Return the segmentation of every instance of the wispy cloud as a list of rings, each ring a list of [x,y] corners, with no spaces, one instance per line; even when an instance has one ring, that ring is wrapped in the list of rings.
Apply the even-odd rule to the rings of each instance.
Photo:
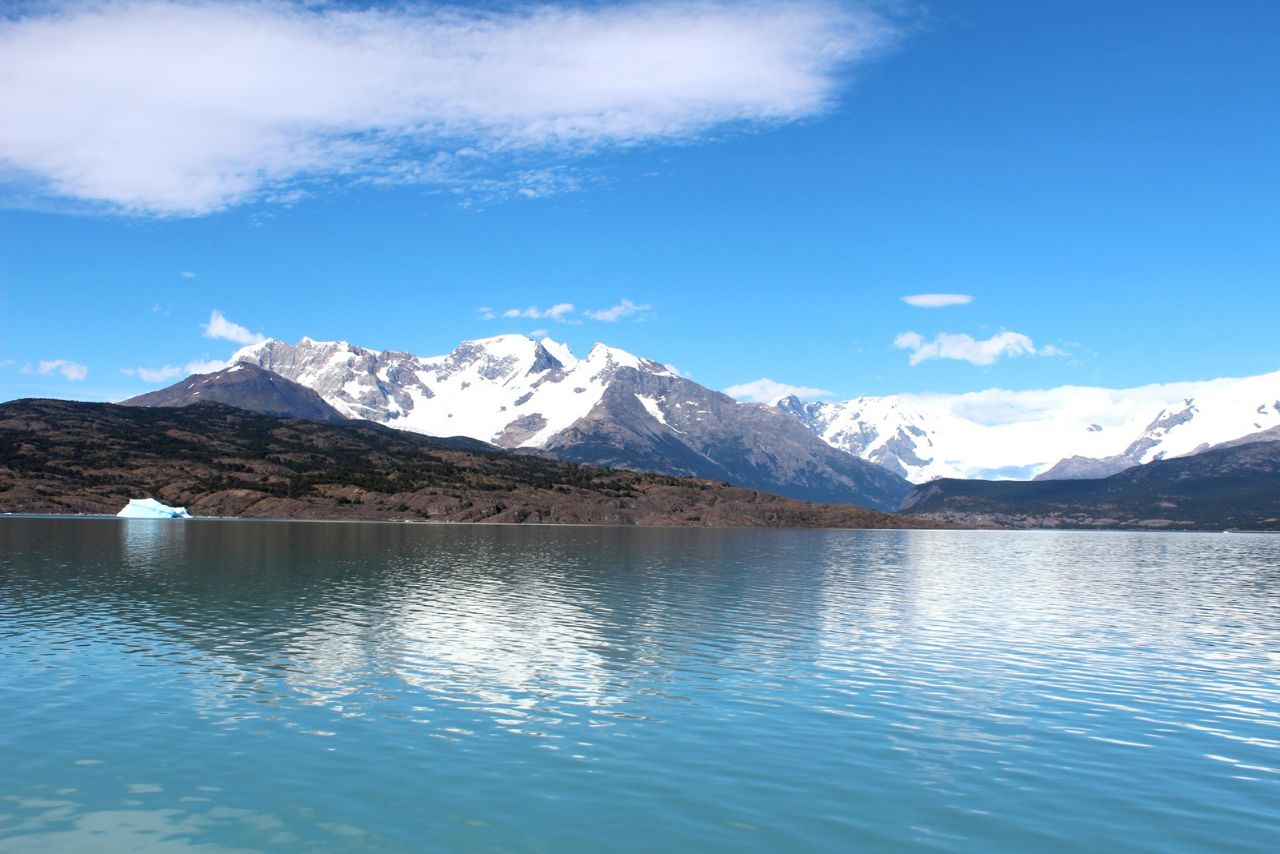
[[[69,381],[84,381],[88,375],[88,367],[72,360],[62,359],[40,361],[35,367],[30,364],[25,365],[20,372],[27,374],[47,376],[55,373],[59,374]]]
[[[615,322],[622,318],[648,311],[653,307],[648,304],[640,305],[624,298],[618,304],[606,309],[584,311],[584,315],[593,320],[605,322]]]
[[[255,344],[266,340],[266,336],[252,332],[244,326],[231,322],[217,310],[213,310],[208,323],[202,325],[204,337],[212,339],[226,340],[245,345]]]
[[[5,359],[0,361],[0,369],[10,367],[15,363],[13,359]]]
[[[637,320],[645,319],[643,315],[651,310],[652,306],[648,304],[638,304],[624,298],[617,304],[609,308],[583,311],[579,314],[574,304],[566,302],[558,303],[544,309],[536,305],[532,305],[522,308],[510,308],[500,312],[489,306],[482,306],[476,310],[482,320],[508,319],[531,319],[536,320],[549,319],[560,323],[579,324],[583,322],[581,318],[602,322],[615,322],[622,318],[640,315]]]
[[[975,365],[990,365],[1002,358],[1034,355],[1049,356],[1066,356],[1065,352],[1052,345],[1037,350],[1031,338],[1021,333],[1004,331],[985,339],[978,340],[967,334],[941,333],[931,340],[927,340],[917,332],[905,332],[898,335],[893,342],[895,347],[911,351],[908,364],[915,366],[922,362],[934,359],[965,361]]]
[[[186,279],[192,279],[196,278],[196,273],[188,271],[184,271],[179,273],[179,277]]]
[[[819,388],[793,385],[777,382],[768,378],[762,378],[755,381],[734,385],[724,389],[724,393],[732,397],[750,402],[771,403],[783,397],[792,395],[804,399],[834,397],[834,392]]]
[[[514,308],[506,310],[500,315],[504,318],[549,319],[559,322],[569,322],[569,317],[575,310],[575,306],[570,303],[560,303],[545,309],[541,309],[532,305],[522,309]]]
[[[901,297],[902,301],[912,306],[926,308],[938,308],[970,304],[974,299],[973,295],[952,293],[928,293],[911,295]]]
[[[159,383],[195,374],[203,374],[215,372],[226,366],[226,360],[189,361],[186,365],[167,365],[157,368],[150,368],[142,367],[121,369],[121,373],[127,376],[134,376],[148,383]]]
[[[703,139],[741,125],[767,126],[811,117],[831,109],[849,66],[871,58],[898,38],[892,21],[867,9],[827,0],[789,2],[696,0],[613,4],[420,5],[374,4],[366,8],[299,0],[258,4],[211,0],[138,0],[120,3],[33,3],[0,21],[0,162],[52,195],[102,203],[107,209],[137,214],[200,215],[249,200],[295,199],[318,181],[443,181],[460,173],[475,181],[506,180],[509,192],[532,197],[562,190],[566,177],[557,167],[600,148]],[[553,153],[558,161],[511,182],[510,168],[521,152]],[[509,174],[496,178],[473,165],[488,160]]]

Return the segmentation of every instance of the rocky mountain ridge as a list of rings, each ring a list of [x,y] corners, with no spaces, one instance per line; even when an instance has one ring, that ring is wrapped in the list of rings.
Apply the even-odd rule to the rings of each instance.
[[[446,355],[431,357],[367,349],[345,342],[317,342],[306,337],[293,346],[273,339],[241,349],[232,359],[233,364],[252,364],[311,389],[342,414],[428,435],[470,437],[510,449],[541,449],[574,462],[715,479],[805,500],[852,503],[884,510],[894,509],[911,488],[905,480],[859,458],[830,447],[787,414],[770,407],[741,403],[682,377],[662,364],[598,343],[583,360],[559,342],[507,335],[465,342]]]

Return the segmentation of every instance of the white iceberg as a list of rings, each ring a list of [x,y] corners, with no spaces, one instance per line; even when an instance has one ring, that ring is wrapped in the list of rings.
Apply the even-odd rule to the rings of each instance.
[[[165,519],[188,519],[192,518],[185,507],[179,508],[171,507],[150,498],[145,499],[131,499],[125,507],[115,515],[124,518]]]

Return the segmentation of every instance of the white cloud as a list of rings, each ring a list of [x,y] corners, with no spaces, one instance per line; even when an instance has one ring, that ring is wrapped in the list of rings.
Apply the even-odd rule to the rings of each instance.
[[[914,366],[931,359],[945,359],[963,361],[976,365],[991,365],[1001,358],[1033,355],[1050,356],[1066,356],[1066,352],[1052,345],[1037,350],[1031,338],[1021,333],[1003,331],[987,339],[979,340],[967,334],[939,333],[933,340],[926,340],[917,332],[905,332],[898,335],[893,343],[896,348],[910,350],[909,365]]]
[[[209,322],[202,325],[203,333],[206,338],[227,340],[244,345],[256,344],[266,340],[265,336],[260,333],[252,333],[245,327],[227,320],[219,311],[213,310]]]
[[[158,383],[184,376],[181,366],[166,365],[160,368],[121,368],[121,373],[127,376],[135,376],[149,383]]]
[[[190,361],[184,366],[172,365],[166,365],[159,368],[122,368],[120,373],[130,376],[135,376],[148,383],[158,383],[180,378],[195,374],[205,374],[215,372],[224,368],[226,364],[225,360]]]
[[[567,316],[575,311],[574,305],[570,303],[559,303],[544,310],[532,305],[522,309],[513,308],[502,312],[502,318],[550,319],[560,322],[569,322]],[[482,313],[486,310],[482,309]]]
[[[650,310],[652,306],[648,304],[638,305],[625,298],[615,306],[605,309],[584,311],[584,315],[590,319],[605,322],[615,322],[621,318]]]
[[[227,366],[227,360],[222,360],[214,359],[212,360],[194,361],[187,363],[184,370],[189,374],[203,374],[212,373],[221,370]]]
[[[549,333],[548,329],[539,328],[531,330],[528,334],[528,337],[535,339],[545,338]]]
[[[481,164],[490,159],[509,172],[523,154],[541,153],[562,161],[606,147],[698,140],[743,124],[764,126],[813,117],[831,108],[850,67],[891,45],[897,35],[892,23],[875,13],[828,0],[788,2],[697,0],[608,5],[522,4],[475,9],[437,4],[349,7],[333,3],[137,0],[118,3],[34,3],[0,21],[0,162],[53,194],[93,202],[133,214],[200,215],[245,201],[296,198],[315,180],[447,181],[461,163]],[[525,180],[500,179],[516,194],[542,196],[573,176],[552,169],[524,169]]]
[[[804,399],[808,399],[834,396],[834,392],[814,387],[798,386],[777,382],[768,378],[762,378],[751,382],[739,384],[724,389],[724,393],[732,397],[757,403],[771,403],[783,397],[791,395]]]
[[[6,368],[11,366],[15,363],[13,359],[5,359],[0,361],[0,368]]]
[[[179,273],[179,277],[186,279],[191,279],[196,278],[196,273],[188,271],[184,271]]]
[[[692,377],[692,373],[683,371],[675,365],[671,363],[664,363],[662,366],[675,375],[682,378],[688,379]]]
[[[88,368],[84,365],[67,359],[53,359],[39,362],[34,368],[29,364],[23,367],[22,373],[46,376],[56,373],[71,381],[82,381],[86,379],[88,374]]]
[[[975,297],[967,294],[943,293],[931,293],[910,295],[901,297],[902,301],[912,306],[926,308],[936,308],[970,304]]]

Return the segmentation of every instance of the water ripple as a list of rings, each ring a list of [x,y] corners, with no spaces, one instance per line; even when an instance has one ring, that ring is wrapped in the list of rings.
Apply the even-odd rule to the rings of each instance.
[[[607,529],[1,519],[0,540],[0,848],[10,849],[422,850],[895,849],[994,850],[1275,850],[1280,847],[1280,537],[1241,535],[949,532],[658,531]]]

